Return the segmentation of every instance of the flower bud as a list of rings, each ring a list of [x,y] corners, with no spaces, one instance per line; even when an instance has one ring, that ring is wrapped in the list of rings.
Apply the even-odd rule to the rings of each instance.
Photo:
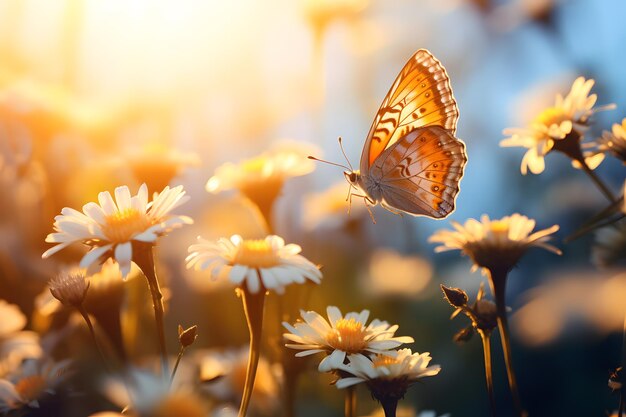
[[[195,341],[197,337],[197,325],[192,326],[186,329],[179,325],[178,330],[179,341],[182,347],[185,348],[192,345]]]
[[[458,288],[447,287],[442,284],[440,286],[444,294],[445,299],[454,307],[461,307],[466,305],[468,301],[468,297],[466,293],[462,289]]]

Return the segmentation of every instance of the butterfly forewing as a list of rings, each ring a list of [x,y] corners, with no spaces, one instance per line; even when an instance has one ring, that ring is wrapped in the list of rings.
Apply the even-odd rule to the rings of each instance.
[[[440,126],[427,126],[415,130],[401,138],[385,150],[376,160],[370,170],[368,184],[379,184],[382,195],[383,203],[392,208],[416,215],[424,215],[436,218],[444,218],[454,210],[456,197],[459,191],[459,184],[467,159],[463,142],[457,139],[446,129]]]
[[[429,52],[425,50],[419,50],[406,64],[394,82],[375,117],[364,146],[360,164],[361,172],[366,172],[383,151],[417,128],[427,126],[441,126],[454,134],[459,113],[451,89],[448,75],[438,60]]]

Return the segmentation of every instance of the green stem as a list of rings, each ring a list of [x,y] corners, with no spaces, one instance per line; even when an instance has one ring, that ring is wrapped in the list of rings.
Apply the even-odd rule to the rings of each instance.
[[[181,360],[183,356],[186,348],[181,346],[180,350],[179,350],[175,365],[172,371],[170,378],[169,386],[171,387]]]
[[[616,202],[617,200],[613,194],[610,190],[591,168],[587,164],[584,159],[578,161],[581,165],[583,170],[590,178],[606,198],[612,203]]]
[[[263,288],[257,293],[250,293],[246,286],[241,291],[244,310],[249,331],[250,337],[250,342],[249,357],[243,394],[238,416],[245,417],[247,412],[254,385],[260,354],[262,329],[265,298],[265,291]],[[261,275],[259,270],[257,272],[261,281]]]
[[[490,405],[490,417],[496,417],[496,405],[493,386],[492,364],[491,353],[490,332],[486,332],[482,330],[477,330],[481,337],[483,348],[485,367],[485,372],[486,382],[488,394]]]
[[[517,416],[521,417],[525,416],[522,406],[512,359],[510,338],[506,308],[505,290],[508,271],[504,270],[490,270],[490,283],[495,300],[497,309],[497,319],[507,372],[509,386]]]
[[[354,417],[356,414],[356,386],[353,385],[346,388],[344,412],[344,417]]]
[[[386,417],[396,417],[396,412],[398,403],[398,399],[392,398],[391,398],[384,401],[381,401],[381,405],[383,409],[385,416]]]
[[[78,310],[86,323],[90,332],[91,336],[106,370],[110,373],[111,369],[105,355],[97,339],[94,327],[88,314],[84,308],[81,305]]]
[[[142,271],[147,280],[150,292],[152,297],[157,334],[157,340],[162,362],[162,367],[161,372],[165,379],[169,373],[169,366],[168,361],[164,327],[164,314],[163,297],[158,280],[154,260],[152,244],[145,244],[137,245],[137,251],[134,261]]]

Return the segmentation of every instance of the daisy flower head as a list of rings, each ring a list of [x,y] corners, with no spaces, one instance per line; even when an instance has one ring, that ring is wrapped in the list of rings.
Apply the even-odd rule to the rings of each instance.
[[[238,235],[233,235],[230,239],[222,238],[215,242],[208,241],[198,236],[198,243],[189,247],[190,254],[186,257],[187,268],[193,268],[197,270],[208,270],[213,278],[229,278],[231,282],[240,287],[246,287],[249,292],[254,294],[260,291],[273,290],[282,295],[286,286],[293,283],[302,284],[310,280],[318,285],[321,281],[322,275],[318,267],[300,254],[301,246],[294,244],[286,244],[280,236],[270,235],[263,239],[244,239]]]
[[[4,377],[8,374],[16,370],[25,359],[32,358],[39,358],[42,354],[42,349],[39,342],[39,337],[37,333],[23,330],[27,323],[27,318],[21,311],[17,305],[10,304],[3,300],[0,300],[0,316],[2,319],[0,322],[0,378]]]
[[[596,147],[596,151],[600,153],[609,154],[620,160],[626,165],[626,118],[624,118],[620,124],[618,123],[613,124],[611,131],[604,131],[601,137],[589,144]]]
[[[47,394],[54,394],[56,386],[65,380],[70,362],[69,360],[58,362],[54,362],[48,358],[43,359],[31,359],[24,361],[19,370],[16,374],[7,379],[0,379],[0,412],[8,412],[12,410],[16,410],[26,406],[37,408],[39,407],[39,402]]]
[[[391,399],[397,400],[403,398],[409,386],[416,381],[422,378],[437,375],[442,368],[438,365],[429,365],[432,359],[429,353],[413,353],[411,349],[405,348],[383,355],[379,354],[368,357],[361,355],[349,355],[347,364],[341,364],[339,369],[350,375],[341,378],[336,382],[336,386],[341,389],[361,383],[366,383],[373,396],[381,402]]]
[[[413,338],[408,336],[396,337],[395,333],[398,329],[399,325],[390,325],[386,322],[375,319],[367,324],[370,312],[366,310],[348,313],[344,316],[338,308],[330,305],[327,309],[328,321],[319,314],[313,311],[301,312],[302,321],[296,322],[293,326],[283,321],[283,325],[289,332],[282,335],[290,342],[285,347],[302,350],[295,355],[301,357],[323,352],[328,355],[319,363],[318,370],[322,372],[328,372],[339,368],[344,362],[347,355],[363,355],[367,353],[385,354],[403,344],[414,342]]]
[[[314,162],[306,157],[316,152],[312,146],[299,143],[283,143],[255,157],[236,163],[225,163],[217,168],[214,175],[207,181],[206,190],[211,193],[216,193],[232,189],[236,189],[257,205],[264,214],[269,213],[274,202],[281,192],[284,182],[290,178],[305,175],[313,171],[315,167]]]
[[[480,267],[492,271],[510,271],[518,262],[528,249],[532,247],[539,247],[560,255],[562,251],[546,242],[551,234],[559,230],[558,225],[532,233],[536,225],[536,221],[517,213],[498,220],[491,220],[487,215],[483,215],[480,221],[469,219],[462,225],[456,222],[451,222],[455,230],[440,230],[434,233],[427,241],[442,244],[435,248],[435,252],[442,252],[452,250],[460,250],[474,262],[473,271]]]
[[[590,117],[596,112],[615,108],[613,104],[594,108],[597,98],[597,94],[589,94],[594,84],[594,80],[578,77],[574,82],[568,95],[564,97],[558,94],[555,101],[555,105],[546,109],[541,113],[525,128],[510,128],[503,131],[508,137],[500,142],[501,147],[523,147],[528,149],[521,162],[521,172],[525,175],[530,170],[533,174],[538,174],[544,171],[545,165],[544,157],[553,150],[558,150],[566,154],[576,161],[584,160],[593,169],[601,162],[601,158],[591,155],[583,155],[580,144],[582,134],[589,124]]]
[[[73,243],[85,243],[92,249],[80,261],[80,268],[87,268],[100,259],[113,258],[119,265],[124,278],[130,273],[133,256],[133,244],[144,243],[154,244],[159,237],[180,226],[193,223],[192,219],[186,216],[171,215],[170,212],[188,200],[182,185],[173,188],[165,187],[162,192],[154,194],[152,201],[148,202],[148,187],[143,183],[136,195],[132,196],[127,186],[116,187],[114,200],[109,192],[101,192],[98,197],[99,203],[91,202],[84,205],[81,212],[67,207],[62,210],[60,215],[55,217],[54,228],[55,232],[48,235],[45,242],[57,244],[45,252],[41,257],[46,258]]]

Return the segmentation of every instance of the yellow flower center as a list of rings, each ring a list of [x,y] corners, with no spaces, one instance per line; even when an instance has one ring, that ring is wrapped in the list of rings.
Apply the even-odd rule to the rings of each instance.
[[[494,236],[499,238],[508,236],[509,228],[509,223],[501,220],[495,220],[490,223],[490,231]]]
[[[263,240],[246,240],[241,242],[233,261],[234,264],[239,264],[248,266],[252,268],[269,268],[279,265],[279,257],[275,251],[267,241]]]
[[[124,210],[115,212],[115,213],[106,217],[105,223],[102,228],[105,235],[111,243],[124,243],[129,241],[137,234],[144,231],[151,226],[151,222],[145,214],[133,208],[128,208]]]
[[[374,368],[388,366],[393,365],[399,363],[399,361],[394,357],[389,356],[385,355],[378,355],[373,359],[372,363]]]
[[[555,107],[551,107],[546,109],[540,114],[539,114],[535,120],[538,123],[540,123],[546,126],[550,126],[555,124],[559,125],[563,122],[571,119],[569,115],[565,113],[563,109]]]
[[[24,378],[18,381],[15,386],[16,391],[22,399],[26,402],[30,402],[35,400],[39,398],[44,391],[46,387],[46,381],[44,377],[40,375],[32,375]]]
[[[269,171],[271,171],[271,166],[270,168],[271,161],[263,157],[257,157],[259,158],[254,158],[246,161],[241,164],[241,167],[246,174],[264,174]]]
[[[353,318],[347,319],[341,319],[335,323],[335,328],[326,337],[328,344],[334,348],[341,350],[347,353],[357,353],[362,352],[367,345],[367,341],[365,340],[366,332],[365,328],[362,323],[359,322]]]

